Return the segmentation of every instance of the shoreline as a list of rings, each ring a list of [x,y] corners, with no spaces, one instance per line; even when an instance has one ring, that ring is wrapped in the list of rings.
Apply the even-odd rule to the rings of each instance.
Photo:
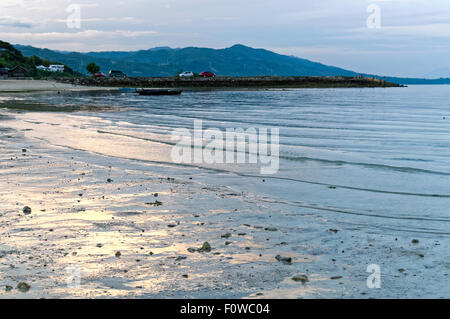
[[[0,93],[22,93],[45,92],[75,92],[98,91],[114,91],[117,89],[109,87],[87,86],[83,86],[67,83],[63,83],[55,81],[49,80],[0,80]]]
[[[227,77],[205,78],[182,79],[173,77],[165,77],[117,78],[66,78],[57,80],[61,83],[91,87],[93,86],[102,87],[129,88],[168,88],[191,89],[212,89],[216,90],[245,89],[268,89],[322,88],[363,88],[386,87],[404,87],[403,85],[387,82],[382,80],[360,77],[268,77]]]
[[[360,78],[326,77],[244,77],[240,78],[222,77],[211,79],[200,78],[190,79],[166,78],[70,78],[46,80],[0,80],[0,93],[8,94],[15,93],[54,92],[102,92],[107,91],[112,92],[119,91],[120,88],[160,88],[158,89],[174,88],[192,91],[219,91],[236,90],[241,91],[250,90],[305,89],[309,88],[313,89],[322,88],[366,88],[389,87],[404,87],[404,86],[376,79]]]

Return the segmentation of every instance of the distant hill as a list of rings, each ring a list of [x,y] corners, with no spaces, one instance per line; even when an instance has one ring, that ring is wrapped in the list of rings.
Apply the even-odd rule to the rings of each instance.
[[[85,74],[87,64],[91,62],[98,64],[105,73],[112,69],[121,71],[132,77],[173,76],[182,71],[192,71],[196,73],[200,73],[207,70],[223,76],[260,76],[264,75],[291,76],[354,76],[359,75],[382,78],[380,76],[363,74],[348,70],[311,61],[306,59],[278,54],[264,49],[256,49],[241,45],[235,45],[229,48],[217,49],[190,47],[178,49],[167,47],[159,47],[147,50],[133,51],[128,52],[124,51],[96,52],[83,53],[58,51],[37,48],[30,46],[16,45],[15,48],[21,51],[24,56],[38,56],[44,59],[59,61],[71,67],[78,72]],[[450,79],[429,80],[421,79],[387,77],[386,80],[402,84],[450,84]]]
[[[255,49],[241,45],[237,45],[224,49],[217,49],[189,47],[181,49],[174,49],[166,47],[130,52],[96,52],[84,53],[55,51],[27,46],[15,45],[25,56],[36,55],[46,59],[51,59],[61,61],[80,72],[86,73],[86,65],[90,62],[94,62],[100,66],[104,73],[112,69],[118,69],[131,76],[173,76],[183,69],[199,73],[207,70],[223,76],[247,76],[268,75],[289,76],[293,75],[316,76],[354,76],[358,73],[294,57],[282,55],[262,49]]]
[[[434,79],[441,78],[450,78],[450,67],[445,67],[441,68],[434,70],[426,75],[427,78],[436,78]]]

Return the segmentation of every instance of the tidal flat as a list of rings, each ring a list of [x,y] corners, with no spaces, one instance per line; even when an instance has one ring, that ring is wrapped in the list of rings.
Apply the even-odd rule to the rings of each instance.
[[[329,90],[280,92],[229,92],[191,93],[169,100],[163,98],[145,99],[124,94],[66,95],[21,95],[29,103],[64,103],[99,107],[97,111],[58,112],[0,109],[0,298],[419,298],[449,298],[450,251],[448,206],[445,147],[438,156],[433,148],[442,147],[440,139],[449,127],[443,119],[439,102],[445,91],[408,88],[410,95],[435,94],[435,107],[418,114],[401,107],[404,91]],[[249,167],[181,166],[170,161],[170,131],[175,127],[190,127],[193,118],[203,118],[211,126],[280,125],[282,137],[280,172],[273,176],[262,176]],[[381,288],[372,289],[367,285],[368,267],[374,264],[381,268]],[[362,102],[369,104],[371,113],[361,111]],[[415,98],[414,104],[425,103],[429,98]],[[408,145],[410,135],[423,133]],[[391,108],[385,104],[386,99],[396,107]],[[384,134],[392,133],[388,144]],[[344,97],[345,105],[335,107]],[[106,111],[100,107],[119,108]],[[79,286],[74,277],[79,272]],[[3,96],[6,100],[19,97]]]

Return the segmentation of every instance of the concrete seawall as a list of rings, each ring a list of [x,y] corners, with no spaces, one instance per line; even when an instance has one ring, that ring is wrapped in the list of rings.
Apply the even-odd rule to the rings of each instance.
[[[138,78],[87,78],[68,78],[58,79],[59,82],[77,85],[103,87],[164,88],[211,89],[238,89],[261,88],[322,88],[345,87],[399,87],[402,85],[386,82],[381,80],[359,77],[228,77],[202,78],[182,79],[174,77],[156,78],[158,77]]]

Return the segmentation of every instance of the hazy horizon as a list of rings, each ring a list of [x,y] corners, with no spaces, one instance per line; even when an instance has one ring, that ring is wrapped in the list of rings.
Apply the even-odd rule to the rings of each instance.
[[[270,1],[249,1],[244,4],[235,0],[225,2],[201,0],[190,1],[172,0],[89,1],[80,0],[75,3],[68,0],[3,0],[0,4],[0,39],[13,43],[57,50],[81,52],[100,51],[133,51],[165,46],[176,48],[195,46],[218,49],[240,44],[256,48],[262,48],[282,54],[290,55],[363,73],[408,77],[433,77],[450,76],[450,49],[447,44],[450,37],[450,3],[440,0],[429,2],[418,0],[366,0],[356,3],[350,0],[311,2],[294,0]],[[76,5],[80,5],[78,26],[74,18],[78,13]]]

